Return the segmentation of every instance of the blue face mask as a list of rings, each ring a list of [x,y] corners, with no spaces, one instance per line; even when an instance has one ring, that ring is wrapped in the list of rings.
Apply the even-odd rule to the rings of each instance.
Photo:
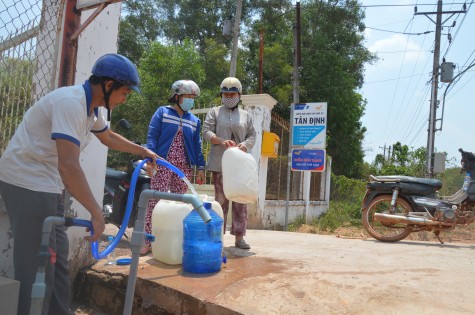
[[[180,106],[183,111],[187,111],[192,109],[194,105],[194,99],[190,98],[182,98],[182,104],[180,104]]]

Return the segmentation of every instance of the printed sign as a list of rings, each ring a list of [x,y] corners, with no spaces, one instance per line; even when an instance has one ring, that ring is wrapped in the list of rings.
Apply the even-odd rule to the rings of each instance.
[[[321,172],[325,171],[326,152],[325,150],[297,149],[292,149],[292,153],[291,168],[294,171],[306,171]]]
[[[327,103],[303,103],[301,104],[293,104],[292,131],[292,146],[301,147],[311,149],[326,149],[326,137]]]

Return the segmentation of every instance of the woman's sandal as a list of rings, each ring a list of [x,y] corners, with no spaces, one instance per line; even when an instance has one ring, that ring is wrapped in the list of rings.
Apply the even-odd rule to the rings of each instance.
[[[250,245],[245,242],[244,239],[242,239],[240,240],[235,242],[235,246],[238,248],[243,249],[250,249]]]

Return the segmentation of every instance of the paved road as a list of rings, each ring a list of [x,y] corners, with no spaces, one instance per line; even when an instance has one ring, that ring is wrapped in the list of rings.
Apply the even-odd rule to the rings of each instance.
[[[266,231],[250,231],[247,238],[252,246],[256,268],[266,270],[265,261],[271,259],[266,272],[262,271],[254,277],[247,277],[233,284],[233,289],[219,296],[219,301],[248,314],[294,313],[321,314],[475,314],[475,245],[445,244],[404,241],[396,243],[384,243],[373,240],[343,239],[332,236]],[[231,245],[232,239],[226,238],[225,243]],[[253,262],[245,265],[252,269]]]
[[[199,302],[200,307],[205,305],[206,314],[223,314],[223,310],[245,314],[455,314],[475,314],[475,245],[403,241],[396,243],[384,243],[373,240],[344,239],[333,236],[273,231],[249,230],[246,239],[252,246],[250,251],[235,249],[233,237],[226,233],[224,239],[225,252],[228,257],[228,263],[219,273],[203,276],[183,275],[180,266],[170,266],[157,262],[150,256],[141,258],[138,277],[150,284],[147,288],[137,288],[135,293],[148,292],[147,297],[143,296],[144,302],[151,305],[169,298],[174,300],[168,311],[181,313],[186,306],[177,296],[188,296]],[[107,268],[107,272],[129,273],[125,267]],[[98,264],[93,268],[100,272],[106,268]],[[188,310],[191,315],[196,305]],[[160,290],[150,295],[152,289]]]

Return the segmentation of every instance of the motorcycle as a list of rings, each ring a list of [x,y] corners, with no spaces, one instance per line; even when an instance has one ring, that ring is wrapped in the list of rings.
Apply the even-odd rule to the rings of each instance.
[[[474,209],[475,203],[475,154],[458,149],[462,156],[461,163],[461,172],[467,172],[463,187],[452,196],[438,197],[438,191],[442,186],[442,182],[436,179],[420,178],[405,176],[370,176],[365,196],[362,202],[362,223],[369,234],[376,239],[383,242],[396,242],[405,238],[411,233],[421,231],[433,231],[438,240],[443,244],[439,236],[441,231],[451,230],[458,226],[467,226],[475,221]]]
[[[119,227],[122,223],[126,210],[131,179],[134,171],[140,161],[131,161],[130,165],[127,172],[120,171],[109,168],[106,169],[106,176],[104,188],[103,209],[104,218],[106,223],[111,223]],[[135,223],[138,211],[137,207],[140,194],[143,190],[150,189],[150,178],[144,169],[141,169],[136,184],[133,204],[132,208],[131,217],[128,223],[128,227],[132,227]]]
[[[131,180],[134,171],[140,162],[132,160],[129,164],[127,171],[120,171],[110,168],[106,168],[103,203],[103,213],[106,223],[111,223],[119,227],[121,226],[123,218],[125,214]],[[137,179],[131,215],[130,219],[128,223],[128,227],[132,227],[135,223],[138,211],[137,207],[140,194],[143,190],[150,189],[150,183],[151,179],[145,170],[141,169]],[[127,130],[131,129],[131,124],[126,120],[123,119],[119,121],[119,126]]]

